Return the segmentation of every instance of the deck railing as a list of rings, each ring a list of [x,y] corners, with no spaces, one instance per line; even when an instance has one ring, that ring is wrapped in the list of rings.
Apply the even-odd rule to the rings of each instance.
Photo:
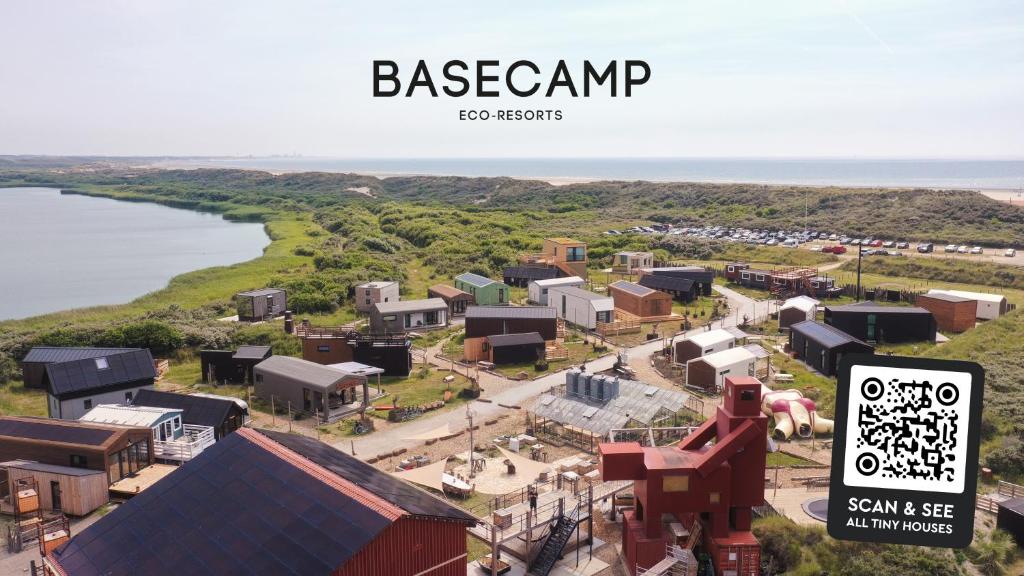
[[[213,445],[215,441],[214,431],[212,427],[185,424],[184,429],[185,434],[180,439],[164,441],[158,440],[154,441],[154,454],[156,458],[168,460],[183,461],[188,461],[195,457],[207,448]]]

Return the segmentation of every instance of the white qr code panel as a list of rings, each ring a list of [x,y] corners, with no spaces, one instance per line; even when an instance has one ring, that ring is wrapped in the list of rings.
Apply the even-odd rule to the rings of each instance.
[[[850,372],[844,467],[844,484],[849,486],[950,493],[960,493],[964,490],[971,397],[972,377],[969,373],[862,365],[854,365]]]

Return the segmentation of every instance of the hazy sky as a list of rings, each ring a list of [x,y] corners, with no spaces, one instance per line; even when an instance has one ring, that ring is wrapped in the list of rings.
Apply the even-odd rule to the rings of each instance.
[[[3,0],[0,13],[0,154],[213,155],[296,154],[351,157],[822,156],[889,157],[1024,157],[1024,4],[1006,1],[881,0],[592,2],[424,2],[101,0],[77,1]],[[654,75],[629,98],[432,99],[423,92],[412,98],[372,99],[371,60],[399,60],[406,78],[418,58],[430,61],[437,79],[443,61],[530,58],[549,71],[564,58],[578,71],[582,60],[645,59]],[[457,111],[472,108],[562,109],[561,122],[462,122]]]

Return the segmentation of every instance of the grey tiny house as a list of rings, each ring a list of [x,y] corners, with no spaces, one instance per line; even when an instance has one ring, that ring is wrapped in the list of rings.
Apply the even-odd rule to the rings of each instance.
[[[266,288],[264,289],[242,292],[235,295],[235,300],[239,321],[252,322],[269,320],[283,314],[287,308],[287,297],[285,289]]]

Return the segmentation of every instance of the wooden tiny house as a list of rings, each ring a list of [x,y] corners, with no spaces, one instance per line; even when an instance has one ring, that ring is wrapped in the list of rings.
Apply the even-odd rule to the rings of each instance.
[[[977,320],[977,301],[945,293],[929,293],[918,295],[915,300],[916,305],[931,312],[935,318],[938,330],[945,332],[958,333],[966,331],[974,327]]]
[[[621,280],[608,285],[608,293],[614,300],[615,307],[644,320],[649,319],[659,319],[671,316],[672,312],[672,296],[667,293],[633,283]]]
[[[588,256],[586,243],[563,237],[544,239],[542,252],[521,255],[519,260],[521,265],[530,266],[539,266],[557,269],[563,276],[578,276],[587,279],[587,272]]]
[[[450,316],[463,315],[467,307],[475,303],[475,299],[473,295],[457,288],[444,284],[436,284],[429,287],[427,293],[427,298],[440,298],[448,304]]]
[[[239,321],[246,322],[253,322],[270,320],[284,314],[287,309],[287,297],[285,289],[266,288],[257,290],[236,293],[235,300]]]
[[[109,497],[107,477],[102,471],[47,464],[26,460],[13,460],[0,463],[0,512],[13,514],[12,494],[4,492],[5,487],[13,486],[18,479],[33,478],[38,486],[38,505],[42,510],[60,512],[74,516],[85,516],[109,502]]]

